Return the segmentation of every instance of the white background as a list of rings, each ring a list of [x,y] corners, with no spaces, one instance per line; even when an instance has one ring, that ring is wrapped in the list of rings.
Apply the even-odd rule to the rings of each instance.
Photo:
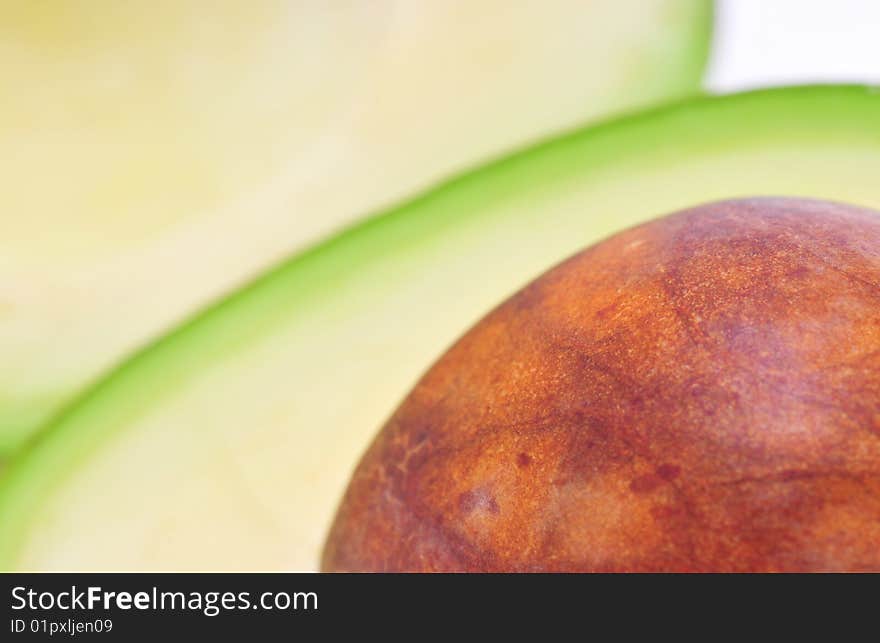
[[[880,0],[721,0],[716,3],[716,28],[707,84],[707,89],[722,92],[775,85],[822,82],[852,82],[880,84]]]

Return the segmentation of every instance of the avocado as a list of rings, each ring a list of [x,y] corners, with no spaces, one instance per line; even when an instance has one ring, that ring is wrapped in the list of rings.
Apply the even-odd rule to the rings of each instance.
[[[355,465],[370,440],[421,375],[454,340],[495,305],[561,259],[622,228],[699,203],[748,195],[785,195],[841,201],[877,209],[880,202],[880,91],[860,86],[812,86],[700,98],[570,133],[468,173],[363,223],[295,257],[135,355],[79,398],[10,463],[0,485],[0,569],[313,569],[336,506]]]
[[[0,457],[11,452],[88,383],[132,351],[298,249],[368,211],[383,208],[465,167],[591,118],[697,92],[709,42],[712,3],[707,0],[661,0],[481,2],[278,2],[274,0],[105,4],[78,0],[59,0],[51,3],[17,2],[3,8],[0,117],[2,230],[0,249]]]

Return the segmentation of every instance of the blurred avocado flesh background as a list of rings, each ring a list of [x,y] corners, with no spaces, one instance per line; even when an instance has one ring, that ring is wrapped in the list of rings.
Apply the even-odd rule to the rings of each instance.
[[[89,383],[138,347],[305,244],[459,170],[590,118],[696,92],[708,45],[712,4],[706,0],[407,1],[241,0],[126,2],[12,0],[4,2],[0,27],[0,138],[2,187],[0,205],[0,457],[9,454]]]
[[[862,87],[805,87],[701,99],[575,132],[465,175],[294,258],[125,363],[50,425],[32,446],[13,461],[0,484],[0,568],[38,570],[189,569],[315,569],[323,537],[354,464],[373,435],[432,360],[491,307],[556,262],[624,226],[702,202],[751,195],[785,195],[826,198],[880,209],[880,91]]]

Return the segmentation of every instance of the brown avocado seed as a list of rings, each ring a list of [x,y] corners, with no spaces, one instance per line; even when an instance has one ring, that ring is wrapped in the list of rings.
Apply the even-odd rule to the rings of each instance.
[[[322,564],[328,571],[757,571],[880,570],[880,213],[841,204],[795,199],[769,198],[719,202],[691,209],[625,231],[578,254],[537,279],[484,318],[430,369],[387,423],[358,466],[329,533]]]

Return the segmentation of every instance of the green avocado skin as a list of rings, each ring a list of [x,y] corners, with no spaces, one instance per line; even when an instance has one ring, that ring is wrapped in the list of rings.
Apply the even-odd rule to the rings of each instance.
[[[880,91],[860,86],[814,86],[701,98],[571,133],[469,173],[351,229],[285,263],[135,355],[72,404],[11,465],[0,483],[0,569],[178,568],[314,568],[325,531],[352,468],[373,434],[432,360],[487,310],[552,264],[610,233],[667,212],[709,201],[751,195],[781,195],[822,198],[880,209]],[[262,542],[269,530],[253,533],[256,545],[234,560],[195,542],[216,541],[247,518],[230,504],[223,515],[188,523],[182,488],[223,472],[206,467],[206,445],[222,443],[252,495],[276,515],[277,540]],[[152,506],[174,514],[179,529],[163,551],[142,557],[132,533],[126,551],[114,553],[90,519],[102,516],[124,533],[128,512],[149,511]],[[44,533],[63,534],[64,548],[51,546]],[[86,491],[112,487],[112,499]],[[138,500],[130,509],[114,499],[127,496]]]

